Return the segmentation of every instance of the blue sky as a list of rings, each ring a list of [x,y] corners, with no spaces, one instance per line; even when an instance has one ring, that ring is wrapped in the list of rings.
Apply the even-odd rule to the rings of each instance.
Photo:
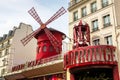
[[[4,35],[2,34],[7,34],[10,29],[11,31],[14,26],[20,26],[18,25],[22,22],[28,24],[30,24],[33,28],[33,30],[36,30],[39,26],[39,24],[29,15],[27,11],[32,7],[34,6],[36,10],[38,13],[38,14],[43,22],[46,22],[57,10],[63,6],[67,11],[68,3],[69,0],[1,0],[0,5],[0,11],[1,9],[0,14],[0,36]],[[47,26],[50,27],[51,27],[61,31],[68,35],[68,13],[65,14],[58,19],[53,22],[49,25]]]

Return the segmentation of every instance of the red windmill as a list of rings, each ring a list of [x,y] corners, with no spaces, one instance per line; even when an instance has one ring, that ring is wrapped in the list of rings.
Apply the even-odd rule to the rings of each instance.
[[[58,18],[65,13],[66,13],[66,10],[62,7],[50,18],[47,22],[43,23],[37,13],[35,9],[34,8],[33,6],[28,12],[40,25],[40,27],[38,29],[31,33],[21,40],[21,41],[24,46],[34,37],[37,39],[38,48],[37,51],[37,55],[36,59],[46,58],[47,57],[60,53],[62,49],[61,47],[62,43],[62,38],[64,34],[63,33],[56,30],[47,28],[46,26],[50,23]],[[53,48],[54,50],[55,51],[50,53],[53,53],[51,54],[50,54],[46,46],[43,45],[46,45],[47,43],[47,46],[50,46],[50,49],[52,51],[51,49]],[[47,52],[42,52],[41,50],[45,50]],[[47,54],[44,54],[45,53]]]

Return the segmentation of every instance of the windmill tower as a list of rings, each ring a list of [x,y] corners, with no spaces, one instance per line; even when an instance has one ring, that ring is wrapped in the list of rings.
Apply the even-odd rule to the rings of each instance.
[[[37,13],[35,9],[34,8],[33,6],[28,12],[39,24],[41,26],[36,30],[30,34],[26,36],[26,37],[21,40],[21,41],[24,46],[34,37],[37,39],[37,45],[38,45],[37,49],[37,53],[36,58],[37,60],[40,59],[48,57],[55,55],[60,54],[60,53],[62,49],[62,41],[65,37],[65,34],[61,32],[51,28],[47,28],[46,26],[50,23],[57,19],[62,15],[67,12],[66,11],[62,6],[47,22],[43,23]]]

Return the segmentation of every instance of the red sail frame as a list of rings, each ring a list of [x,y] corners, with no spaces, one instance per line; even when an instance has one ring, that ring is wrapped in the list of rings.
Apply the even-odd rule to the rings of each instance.
[[[56,50],[56,52],[59,47],[59,45],[60,47],[62,43],[60,43],[60,41],[56,39],[54,35],[50,32],[48,28],[46,28],[47,25],[53,21],[57,19],[61,16],[66,13],[66,10],[62,7],[49,19],[47,19],[49,20],[45,22],[47,23],[43,23],[37,13],[35,9],[34,8],[33,6],[28,12],[39,24],[40,26],[40,28],[39,28],[30,34],[26,36],[26,37],[21,40],[21,41],[24,46],[37,34],[42,30],[40,29],[44,29],[45,32],[51,43]]]

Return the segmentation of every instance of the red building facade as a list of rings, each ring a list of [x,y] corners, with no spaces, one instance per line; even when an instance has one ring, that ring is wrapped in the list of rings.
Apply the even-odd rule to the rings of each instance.
[[[61,53],[62,49],[62,40],[66,37],[63,37],[66,35],[64,34],[63,33],[52,28],[49,28],[49,29],[55,37],[58,41],[59,39],[59,44],[60,42],[61,46],[58,47],[57,50],[56,50],[52,44],[52,43],[48,37],[44,30],[41,30],[35,37],[37,40],[38,48],[37,46],[37,51],[36,60],[37,60],[45,58],[56,55]]]

